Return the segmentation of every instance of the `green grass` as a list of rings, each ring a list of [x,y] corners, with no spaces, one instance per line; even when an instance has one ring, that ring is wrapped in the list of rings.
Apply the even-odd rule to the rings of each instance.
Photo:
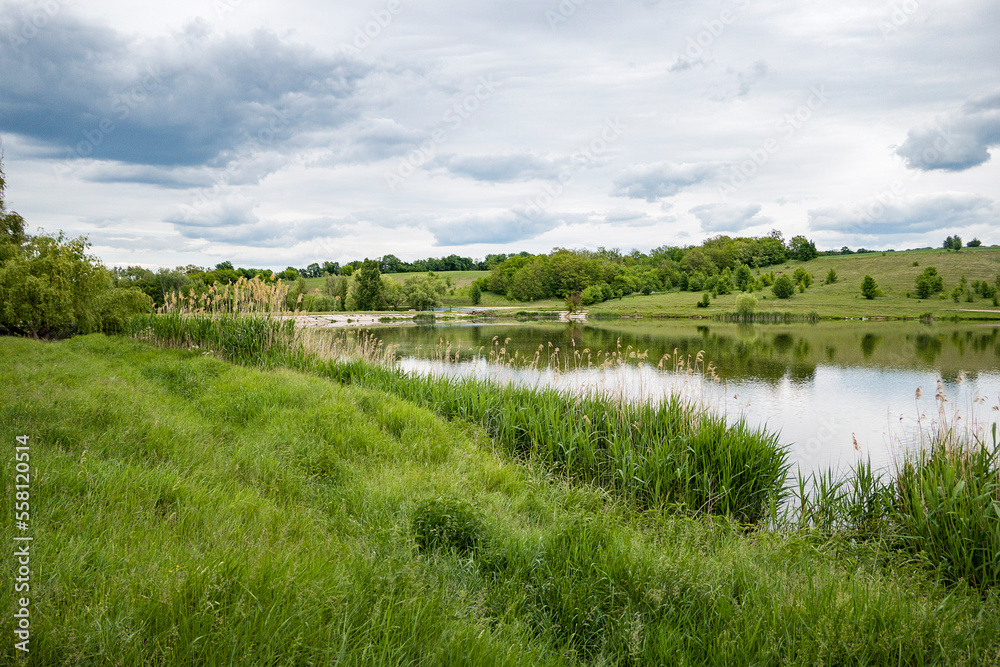
[[[520,665],[677,664],[995,664],[1000,658],[1000,605],[997,596],[938,581],[917,563],[858,544],[797,533],[746,533],[728,521],[657,512],[640,513],[604,490],[568,483],[539,466],[515,464],[481,429],[461,420],[446,421],[426,409],[388,394],[282,369],[267,371],[225,363],[200,350],[157,349],[140,342],[94,335],[55,343],[0,338],[0,438],[13,445],[15,435],[30,435],[32,471],[32,664],[170,664]],[[431,525],[460,526],[476,539],[430,541],[419,547],[421,516]],[[16,664],[11,639],[0,648],[0,662]],[[13,617],[9,602],[0,633],[13,637]],[[13,479],[13,455],[3,458],[5,479]],[[4,521],[1,538],[10,546],[14,526]],[[15,562],[6,548],[0,566],[11,573]],[[8,509],[13,503],[11,483],[2,492]]]
[[[915,250],[899,252],[825,256],[807,262],[791,261],[765,270],[791,275],[800,265],[813,275],[816,282],[803,293],[796,292],[790,299],[779,299],[767,288],[757,292],[757,312],[777,312],[804,315],[814,312],[829,318],[860,317],[918,317],[929,312],[937,319],[956,317],[964,319],[1000,318],[1000,309],[978,295],[972,303],[956,303],[949,297],[942,299],[937,294],[926,300],[916,298],[915,279],[927,266],[935,266],[944,280],[946,292],[950,292],[964,274],[968,281],[985,280],[992,283],[1000,273],[1000,248],[967,248],[957,252],[938,250]],[[646,296],[637,295],[592,306],[588,310],[590,314],[682,317],[705,316],[736,311],[736,293],[714,298],[709,308],[696,308],[702,292],[668,292]],[[860,284],[866,273],[873,276],[884,294],[871,301],[860,295]],[[836,270],[839,280],[830,286],[822,284],[830,268]],[[973,313],[968,310],[988,310],[994,313]]]

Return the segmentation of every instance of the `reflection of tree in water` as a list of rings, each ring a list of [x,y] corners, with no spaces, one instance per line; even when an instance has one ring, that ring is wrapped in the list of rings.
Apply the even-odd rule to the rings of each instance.
[[[882,339],[883,338],[879,335],[871,333],[867,333],[862,337],[861,344],[861,350],[864,358],[868,360],[871,356]]]
[[[793,351],[793,356],[800,361],[807,359],[811,356],[812,350],[811,344],[805,338],[800,338]]]
[[[788,352],[794,344],[794,338],[789,334],[785,333],[775,334],[773,342],[774,348],[778,353],[783,354]]]
[[[792,364],[788,366],[787,375],[792,382],[798,384],[807,384],[812,383],[815,379],[816,366],[811,364]]]
[[[940,336],[921,333],[914,338],[914,346],[916,354],[923,360],[930,364],[934,363],[937,358],[941,353],[942,349],[942,342]]]

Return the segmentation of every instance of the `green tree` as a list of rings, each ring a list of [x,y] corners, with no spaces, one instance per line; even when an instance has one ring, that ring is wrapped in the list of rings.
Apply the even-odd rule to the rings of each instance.
[[[799,235],[792,238],[789,244],[789,249],[788,253],[789,257],[802,261],[808,261],[817,257],[818,252],[813,242],[803,236]]]
[[[785,299],[789,298],[794,294],[795,286],[793,282],[789,276],[782,274],[776,278],[772,286],[772,291],[774,295],[781,299]]]
[[[757,304],[757,299],[752,293],[743,293],[737,296],[736,303],[737,313],[743,317],[748,317],[753,314]]]
[[[406,296],[407,303],[416,310],[427,310],[441,305],[441,298],[447,289],[445,281],[429,272],[425,275],[407,277],[403,285],[403,290]]]
[[[966,247],[972,248],[973,247],[979,247],[983,244],[982,243],[978,238],[973,238],[973,239],[966,243]]]
[[[355,305],[358,310],[378,310],[384,307],[383,293],[384,289],[378,262],[366,258],[358,272],[355,281]]]
[[[831,268],[828,273],[825,280],[825,284],[833,284],[837,282],[839,278],[835,269]]]
[[[59,337],[81,333],[89,333],[100,330],[101,322],[98,307],[101,294],[111,288],[110,274],[85,252],[89,246],[85,238],[67,240],[60,234],[57,238],[43,235],[29,237],[0,267],[0,329],[10,333],[40,337]]]
[[[870,300],[875,298],[879,293],[877,283],[871,275],[865,275],[861,283],[861,293],[865,298]]]
[[[931,266],[925,268],[923,272],[917,276],[915,283],[916,291],[919,298],[926,299],[936,293],[944,290],[942,277],[938,275],[936,267]]]
[[[402,285],[386,275],[382,275],[381,279],[383,287],[383,300],[386,305],[392,309],[396,309],[407,300],[407,295]]]
[[[482,296],[482,292],[478,279],[471,284],[470,289],[470,297],[472,305],[479,305],[481,301]]]
[[[349,284],[350,280],[344,276],[336,275],[332,275],[326,279],[325,288],[326,293],[334,299],[336,310],[344,310],[346,306]]]
[[[737,268],[733,275],[733,280],[736,288],[742,292],[750,291],[755,281],[751,270],[746,264],[740,264]]]

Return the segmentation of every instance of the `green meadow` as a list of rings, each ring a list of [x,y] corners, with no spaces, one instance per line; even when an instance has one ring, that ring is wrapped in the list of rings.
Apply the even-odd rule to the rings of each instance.
[[[685,497],[643,494],[640,479],[617,484],[613,468],[597,465],[590,474],[552,440],[571,437],[585,413],[594,429],[600,405],[583,406],[570,426],[557,397],[538,400],[536,408],[485,388],[409,381],[372,361],[327,361],[289,344],[283,326],[264,336],[261,329],[230,321],[212,326],[165,323],[158,339],[184,348],[95,334],[57,342],[0,338],[0,435],[14,451],[15,437],[28,434],[31,458],[31,664],[477,665],[788,664],[996,664],[1000,659],[1000,602],[991,565],[963,541],[981,539],[976,520],[990,526],[996,462],[966,457],[985,508],[954,500],[955,467],[937,458],[905,474],[948,492],[929,507],[915,494],[900,507],[911,510],[903,539],[923,539],[916,548],[900,548],[896,536],[870,529],[893,497],[870,481],[852,487],[861,504],[834,489],[789,523],[767,529],[733,513],[692,506]],[[607,434],[607,464],[636,459],[650,415],[639,412],[630,436]],[[0,622],[2,635],[13,637],[13,601]],[[10,640],[0,648],[3,663],[19,663]],[[263,337],[270,347],[239,343],[241,337]],[[12,573],[15,559],[6,549],[0,567]],[[13,479],[14,456],[3,457],[6,479]],[[3,540],[12,545],[13,524],[4,521]],[[8,508],[15,502],[11,483],[3,491]],[[837,514],[839,521],[824,520],[820,505]],[[538,434],[522,433],[528,424],[540,424]]]

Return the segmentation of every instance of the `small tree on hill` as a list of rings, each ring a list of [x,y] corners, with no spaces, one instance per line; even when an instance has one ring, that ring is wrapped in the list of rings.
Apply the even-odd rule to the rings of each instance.
[[[867,299],[871,300],[879,295],[879,290],[876,282],[871,275],[865,275],[861,283],[861,294]]]
[[[833,284],[837,282],[839,278],[836,271],[831,268],[828,273],[825,280],[825,284]]]
[[[941,276],[937,274],[936,267],[931,266],[926,268],[916,279],[915,284],[918,297],[922,299],[927,299],[932,295],[943,290],[943,280]]]
[[[480,286],[478,281],[474,281],[470,287],[470,297],[472,305],[479,305],[481,301],[482,293]]]
[[[784,274],[778,276],[772,287],[772,291],[778,298],[785,299],[789,298],[794,294],[795,286],[790,277]]]
[[[982,243],[978,238],[973,238],[973,239],[968,242],[967,241],[966,247],[972,248],[973,247],[979,247],[983,244]]]

